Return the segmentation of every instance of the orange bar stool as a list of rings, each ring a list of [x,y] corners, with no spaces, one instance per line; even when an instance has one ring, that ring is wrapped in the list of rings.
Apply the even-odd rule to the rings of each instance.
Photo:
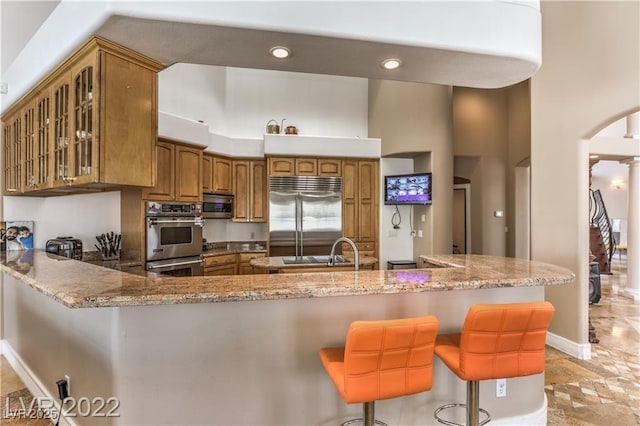
[[[347,334],[345,348],[323,348],[318,352],[324,367],[346,404],[363,403],[363,418],[345,421],[342,426],[357,422],[363,422],[365,426],[373,426],[374,422],[380,425],[387,425],[375,419],[374,404],[376,400],[387,399],[423,392],[431,389],[433,378],[433,357],[435,341],[439,324],[435,316],[376,321],[356,321],[351,324]]]
[[[436,420],[443,424],[461,426],[457,423],[443,419],[438,415],[441,411],[455,407],[467,407],[467,426],[482,426],[491,420],[490,414],[479,406],[479,380],[502,379],[532,375],[544,372],[545,364],[545,343],[547,331],[555,310],[551,303],[546,302],[499,304],[479,304],[471,306],[466,316],[461,333],[442,335],[437,337],[435,351],[436,355],[461,379],[467,381],[467,404],[449,404],[439,407],[434,413]],[[487,417],[480,422],[480,411]]]

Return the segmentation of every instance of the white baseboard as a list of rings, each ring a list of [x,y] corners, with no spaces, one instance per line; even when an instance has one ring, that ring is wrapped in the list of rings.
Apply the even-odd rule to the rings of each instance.
[[[580,344],[549,332],[547,334],[547,345],[582,360],[587,360],[591,359],[591,343],[584,344]]]
[[[54,402],[56,410],[60,411],[60,404],[57,397],[49,393],[44,385],[17,353],[13,349],[9,343],[5,340],[0,340],[0,353],[4,356],[28,389],[35,398],[46,398]],[[66,417],[62,417],[59,424],[63,426],[77,426],[73,419]]]

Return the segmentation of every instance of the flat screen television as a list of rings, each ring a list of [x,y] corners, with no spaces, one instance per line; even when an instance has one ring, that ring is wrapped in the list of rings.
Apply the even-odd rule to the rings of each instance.
[[[407,174],[401,175],[385,176],[385,197],[384,202],[388,205],[427,205],[432,203],[432,173],[426,173]]]

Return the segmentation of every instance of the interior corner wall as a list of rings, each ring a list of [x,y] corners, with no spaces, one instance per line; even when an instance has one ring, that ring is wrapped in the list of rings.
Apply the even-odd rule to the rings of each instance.
[[[414,238],[414,254],[446,254],[452,252],[452,223],[451,212],[453,204],[453,161],[452,128],[451,87],[433,84],[413,83],[384,80],[369,80],[369,137],[382,139],[382,157],[395,157],[414,158],[414,172],[429,171],[433,173],[433,183],[432,188],[433,204],[425,207],[413,208],[414,216],[420,217],[420,210],[430,217],[418,226],[423,230],[424,238]]]
[[[455,164],[454,175],[471,180],[471,253],[499,256],[506,256],[506,236],[505,231],[506,219],[510,214],[507,208],[508,144],[509,97],[507,89],[491,90],[453,87],[453,129]],[[495,211],[504,211],[504,217],[495,217]]]
[[[297,126],[301,135],[355,137],[367,138],[368,81],[364,78],[266,70],[179,63],[160,72],[158,85],[159,111],[194,120],[202,120],[209,126],[209,132],[233,138],[255,138],[262,139],[268,122],[273,119],[280,124]]]
[[[380,161],[380,192],[379,233],[380,237],[379,242],[379,265],[380,269],[386,269],[388,260],[415,260],[413,250],[413,239],[411,235],[410,216],[410,210],[412,206],[397,206],[384,204],[384,176],[411,173],[414,171],[414,160],[410,158],[382,158]],[[392,219],[400,222],[399,229],[393,229]],[[396,207],[398,207],[399,218],[393,218],[396,211]]]
[[[638,24],[640,2],[541,2],[543,54],[542,67],[531,79],[531,115],[532,138],[531,142],[532,214],[532,260],[552,263],[572,270],[576,276],[574,284],[546,287],[546,297],[557,309],[550,328],[551,333],[580,345],[588,345],[588,255],[589,251],[588,226],[588,139],[611,122],[637,109],[640,104],[640,31]]]
[[[506,257],[516,257],[516,216],[519,212],[516,208],[516,168],[530,159],[531,143],[531,123],[530,90],[529,79],[509,88],[507,92],[508,102],[508,122],[507,171],[506,200],[507,204],[506,215]]]

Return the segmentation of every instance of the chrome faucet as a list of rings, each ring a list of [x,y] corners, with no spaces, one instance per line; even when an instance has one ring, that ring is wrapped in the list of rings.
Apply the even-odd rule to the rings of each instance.
[[[354,268],[355,272],[359,270],[359,252],[357,247],[355,243],[351,239],[344,237],[339,237],[334,243],[331,250],[327,264],[327,266],[331,267],[335,265],[335,250],[338,244],[344,242],[348,243],[352,247],[355,256],[354,259],[355,264]]]

